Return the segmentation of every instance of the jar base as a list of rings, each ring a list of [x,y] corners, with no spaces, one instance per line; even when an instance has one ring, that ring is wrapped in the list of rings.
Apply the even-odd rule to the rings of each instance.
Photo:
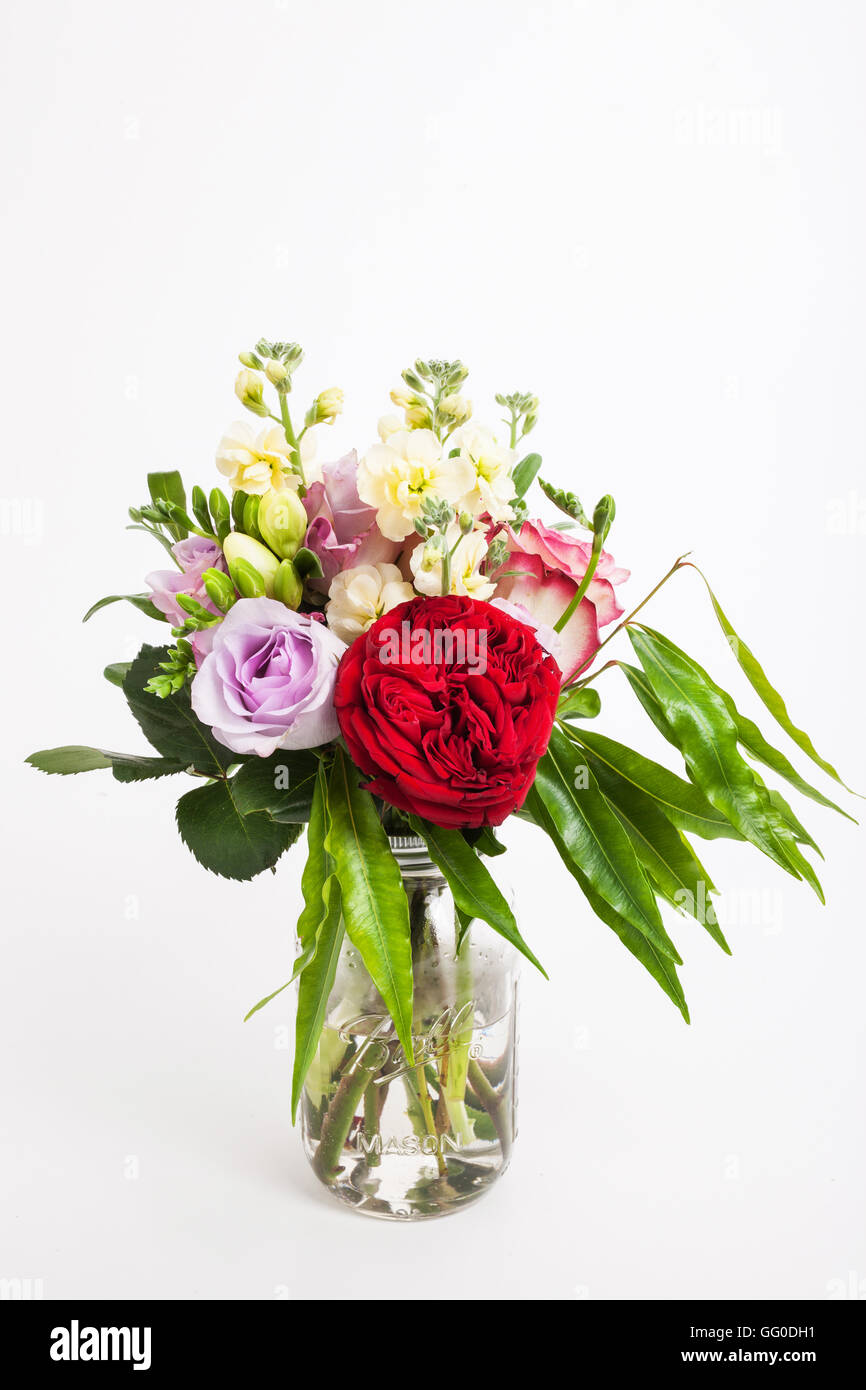
[[[408,1221],[429,1220],[458,1213],[480,1199],[502,1175],[507,1165],[500,1164],[495,1167],[463,1161],[448,1160],[446,1174],[440,1175],[433,1169],[420,1175],[419,1180],[407,1191],[395,1172],[391,1174],[392,1181],[383,1180],[382,1169],[360,1161],[343,1171],[335,1181],[321,1183],[335,1199],[362,1215],[390,1221]]]

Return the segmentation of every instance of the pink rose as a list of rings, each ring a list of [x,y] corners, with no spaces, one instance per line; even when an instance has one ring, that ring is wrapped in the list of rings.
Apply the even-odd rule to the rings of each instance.
[[[392,563],[400,548],[399,543],[389,541],[382,536],[375,524],[376,509],[363,504],[358,496],[356,483],[358,462],[355,450],[337,461],[323,466],[323,481],[312,484],[303,498],[310,524],[303,544],[319,558],[324,576],[309,581],[312,587],[327,595],[333,578],[344,569],[361,564]]]
[[[181,626],[188,616],[177,602],[177,594],[183,594],[192,597],[210,612],[216,615],[220,612],[207,596],[202,579],[203,572],[209,568],[215,568],[227,573],[227,568],[221,548],[213,541],[194,535],[173,545],[172,551],[181,566],[180,570],[153,572],[147,575],[145,581],[153,591],[151,597],[154,604],[171,622],[173,626]]]
[[[509,526],[503,529],[510,543],[510,552],[500,571],[505,577],[497,580],[497,596],[528,611],[536,624],[553,628],[572,600],[586,571],[592,551],[591,543],[553,529],[538,520],[524,522],[517,535]],[[588,662],[600,643],[599,630],[623,614],[613,587],[628,578],[630,571],[617,567],[610,553],[603,552],[584,599],[558,638],[557,660],[565,682]]]

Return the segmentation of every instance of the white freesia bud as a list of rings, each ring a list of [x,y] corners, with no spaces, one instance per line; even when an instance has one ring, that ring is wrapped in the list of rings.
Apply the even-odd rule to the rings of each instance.
[[[281,360],[274,358],[269,358],[264,364],[263,369],[268,379],[273,385],[278,386],[284,382],[289,375],[288,369]]]
[[[383,614],[414,597],[412,586],[404,580],[398,567],[388,562],[357,566],[344,570],[336,576],[330,586],[326,617],[328,625],[335,634],[348,644],[365,631]]]
[[[235,382],[235,393],[243,405],[254,413],[261,416],[267,415],[268,411],[263,401],[264,381],[258,372],[248,369],[243,369],[238,375]]]
[[[390,392],[390,400],[400,409],[406,410],[411,406],[416,398],[409,392],[402,388],[396,388]]]
[[[240,532],[229,532],[223,543],[223,550],[230,573],[234,564],[239,560],[245,561],[257,571],[263,580],[267,596],[272,597],[275,578],[280,567],[280,560],[264,545],[252,537]]]

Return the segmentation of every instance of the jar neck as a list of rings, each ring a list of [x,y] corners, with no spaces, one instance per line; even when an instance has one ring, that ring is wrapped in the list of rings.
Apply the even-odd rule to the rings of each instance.
[[[404,878],[439,876],[440,872],[431,859],[425,843],[420,837],[412,835],[388,835],[389,844]]]

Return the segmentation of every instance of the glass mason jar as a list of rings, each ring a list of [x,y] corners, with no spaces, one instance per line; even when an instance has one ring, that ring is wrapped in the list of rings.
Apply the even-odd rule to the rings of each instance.
[[[479,1198],[506,1169],[516,1133],[517,951],[483,922],[474,918],[461,938],[453,899],[444,877],[431,862],[422,839],[390,836],[409,903],[414,979],[414,1058],[407,1062],[393,1023],[357,951],[345,937],[319,1047],[305,1083],[301,1104],[303,1144],[315,1174],[336,1197],[360,1211],[387,1219],[418,1219],[448,1214]]]

